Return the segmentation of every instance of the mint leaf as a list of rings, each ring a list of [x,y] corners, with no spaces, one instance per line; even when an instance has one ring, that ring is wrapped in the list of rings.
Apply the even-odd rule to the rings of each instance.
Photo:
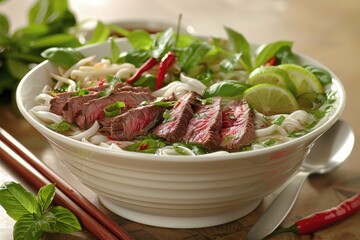
[[[53,200],[53,199],[55,195],[55,184],[49,184],[45,186],[44,186],[39,190],[37,195],[36,200],[40,208],[41,212],[43,212],[47,210]]]
[[[55,232],[66,233],[70,233],[82,230],[81,226],[75,215],[69,210],[65,208],[60,206],[56,206],[49,210],[56,218],[56,224],[54,230]]]
[[[36,215],[40,215],[40,211],[37,204],[36,200],[33,194],[29,192],[19,184],[14,182],[5,182],[0,188],[0,204],[6,211],[9,216],[15,220],[19,220],[23,215],[27,214],[31,214],[35,213]]]
[[[36,217],[32,214],[24,214],[15,224],[14,226],[13,235],[14,240],[36,240],[40,239],[43,233],[43,232],[36,222]]]

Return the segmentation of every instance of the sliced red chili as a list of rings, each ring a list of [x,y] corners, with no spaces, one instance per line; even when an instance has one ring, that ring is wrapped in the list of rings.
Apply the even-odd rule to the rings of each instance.
[[[159,69],[157,77],[155,89],[160,89],[163,85],[164,80],[165,76],[166,73],[169,68],[174,62],[176,58],[176,57],[175,53],[170,51],[163,57],[160,63]]]
[[[277,58],[274,56],[272,57],[266,61],[264,65],[267,66],[275,66],[277,63]]]
[[[151,57],[140,67],[138,69],[132,77],[127,80],[127,83],[130,84],[134,83],[142,74],[143,73],[149,70],[157,64],[158,62],[156,58]]]
[[[98,86],[102,86],[105,82],[105,79],[104,78],[100,80],[98,84]]]

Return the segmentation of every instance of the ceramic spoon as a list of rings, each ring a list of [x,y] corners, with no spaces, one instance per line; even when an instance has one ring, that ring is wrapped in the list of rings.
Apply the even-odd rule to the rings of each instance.
[[[353,147],[355,138],[353,130],[350,125],[343,121],[339,120],[327,131],[322,136],[316,140],[312,150],[302,164],[300,170],[290,182],[278,195],[265,212],[251,228],[247,236],[247,240],[258,240],[262,239],[271,233],[278,227],[288,214],[293,206],[303,184],[309,175],[314,174],[323,174],[332,171],[347,159],[351,152]]]

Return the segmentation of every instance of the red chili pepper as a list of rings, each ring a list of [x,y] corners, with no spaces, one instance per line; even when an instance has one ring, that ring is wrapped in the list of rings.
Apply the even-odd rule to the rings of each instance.
[[[291,232],[296,234],[303,235],[312,233],[327,227],[336,223],[346,218],[360,210],[360,193],[359,193],[335,207],[325,211],[315,213],[297,221],[295,224],[287,228],[282,228],[275,231],[269,236],[272,236],[281,233],[287,232]]]
[[[175,60],[176,56],[175,53],[170,51],[163,57],[160,63],[159,69],[156,82],[156,89],[160,89],[162,87],[166,72],[167,72],[168,68],[172,65]]]
[[[277,58],[274,56],[272,57],[266,61],[264,65],[267,66],[275,66],[277,63]]]
[[[142,74],[143,73],[149,70],[158,63],[157,59],[152,57],[151,57],[139,68],[138,69],[132,77],[127,80],[127,83],[130,84],[134,83]]]
[[[98,86],[102,86],[105,82],[105,79],[101,79],[98,84]]]
[[[139,150],[144,150],[148,149],[149,145],[146,143],[143,144],[139,146]]]

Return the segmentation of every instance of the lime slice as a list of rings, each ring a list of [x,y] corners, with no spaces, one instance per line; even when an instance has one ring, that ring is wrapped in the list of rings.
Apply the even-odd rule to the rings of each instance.
[[[296,88],[296,97],[297,97],[306,93],[323,93],[324,89],[320,81],[319,80],[313,73],[306,69],[301,66],[294,64],[282,64],[277,67],[287,72],[290,78],[290,79],[294,84]]]
[[[248,88],[244,93],[244,97],[253,108],[265,115],[271,115],[285,113],[290,113],[299,109],[297,101],[293,94],[287,89],[283,87],[276,85],[268,83],[261,83]]]
[[[255,85],[261,83],[269,83],[278,85],[284,87],[288,89],[293,93],[295,94],[296,92],[296,88],[294,84],[290,79],[286,71],[274,66],[264,66],[266,67],[261,67],[257,68],[251,72],[249,76],[248,83],[250,85]]]

